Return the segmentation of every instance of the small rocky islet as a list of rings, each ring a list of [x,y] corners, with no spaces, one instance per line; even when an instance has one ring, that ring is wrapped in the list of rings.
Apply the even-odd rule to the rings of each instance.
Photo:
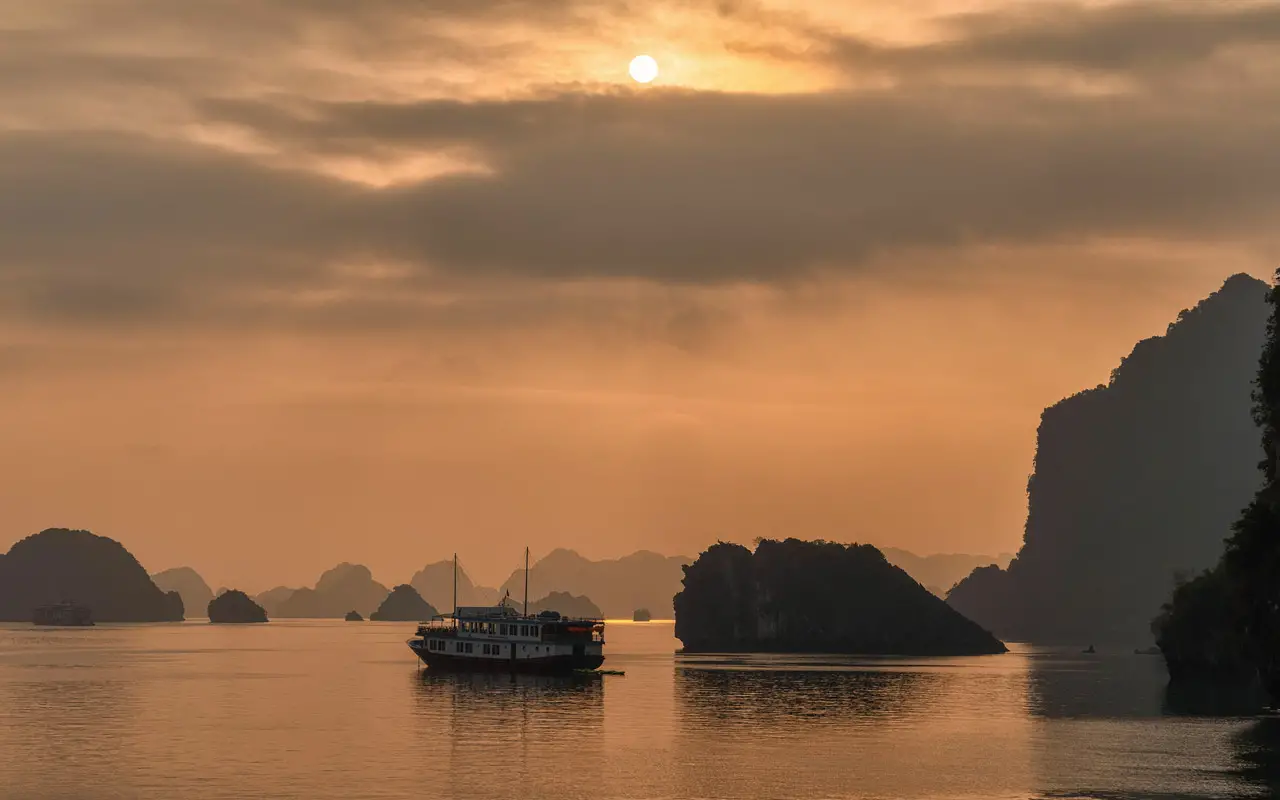
[[[233,589],[221,594],[210,602],[208,606],[208,615],[211,623],[235,624],[265,623],[269,620],[264,609],[243,592]]]

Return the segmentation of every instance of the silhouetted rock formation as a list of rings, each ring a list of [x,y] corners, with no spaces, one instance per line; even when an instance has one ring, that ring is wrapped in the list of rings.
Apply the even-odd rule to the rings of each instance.
[[[264,623],[269,620],[264,609],[256,603],[243,592],[236,590],[229,590],[219,595],[208,604],[207,611],[211,623]]]
[[[184,607],[193,615],[197,615],[207,608],[208,604],[215,596],[203,578],[194,569],[187,567],[178,567],[154,574],[150,577],[157,587],[166,592],[175,591],[181,596]]]
[[[591,561],[571,550],[557,549],[530,566],[529,589],[532,596],[554,591],[590,596],[606,615],[625,619],[635,608],[646,607],[662,615],[672,608],[672,597],[680,588],[683,566],[691,562],[684,556],[669,557],[648,551],[640,551],[619,559]],[[500,592],[509,592],[513,598],[521,597],[524,590],[524,571],[517,568],[501,588]]]
[[[437,610],[423,599],[413,587],[406,583],[395,587],[370,617],[374,621],[427,621],[438,614]]]
[[[1218,567],[1177,588],[1171,601],[1152,625],[1174,681],[1224,681],[1240,685],[1259,680],[1274,701],[1280,701],[1280,271],[1276,272],[1277,285],[1269,291],[1270,316],[1258,368],[1252,409],[1254,422],[1260,427],[1263,459],[1258,465],[1262,473],[1262,486],[1235,522]]]
[[[36,608],[71,601],[89,607],[96,622],[135,622],[180,621],[183,617],[182,600],[176,593],[166,594],[156,586],[136,559],[118,542],[83,530],[49,529],[19,541],[0,560],[0,621],[29,622]]]
[[[426,601],[438,608],[446,608],[452,610],[454,603],[454,563],[450,560],[437,562],[427,565],[412,576],[410,584]],[[461,606],[488,606],[495,605],[503,595],[497,589],[475,585],[460,564],[457,570],[457,603]]]
[[[632,620],[635,622],[649,622],[652,618],[651,612],[647,609],[638,609],[633,612]]]
[[[280,603],[275,616],[279,618],[342,618],[348,610],[354,609],[366,615],[372,612],[388,594],[388,589],[374,580],[369,569],[365,566],[343,563],[327,571],[321,576],[314,589],[298,589]]]
[[[536,601],[531,601],[529,605],[529,614],[536,614],[545,611],[558,611],[562,616],[591,619],[603,618],[603,614],[598,606],[589,598],[585,596],[577,596],[563,592],[552,592],[546,596]]]
[[[345,616],[345,621],[350,622],[357,622],[364,621],[364,617],[357,612],[353,610],[348,612]]]
[[[1215,562],[1224,533],[1260,483],[1253,468],[1261,454],[1251,415],[1251,384],[1266,328],[1266,285],[1240,274],[1193,309],[1182,312],[1164,335],[1141,341],[1112,374],[1109,384],[1074,395],[1043,412],[1034,472],[1028,484],[1029,510],[1022,548],[1007,570],[980,568],[953,589],[947,599],[957,609],[1009,641],[1086,644],[1091,641],[1136,644],[1149,640],[1149,622],[1169,593],[1175,574],[1195,574]]]
[[[763,651],[911,655],[967,655],[1005,653],[1004,644],[922,587],[903,570],[890,564],[874,546],[788,540],[762,540],[754,553],[739,545],[720,543],[711,547],[685,569],[684,588],[675,598],[675,632],[687,652]]]
[[[993,564],[1003,568],[1012,560],[1013,554],[1003,553],[998,555],[938,554],[923,556],[898,548],[880,547],[881,551],[890,563],[901,568],[936,595],[945,597],[947,592],[976,569]]]
[[[280,606],[292,596],[298,589],[281,586],[263,592],[253,597],[256,603],[262,606],[269,616],[274,617],[279,616]],[[220,589],[219,594],[226,590]]]
[[[1219,566],[1177,586],[1170,601],[1151,625],[1171,678],[1175,681],[1243,683],[1256,682],[1257,672],[1246,656],[1246,642],[1224,568]]]

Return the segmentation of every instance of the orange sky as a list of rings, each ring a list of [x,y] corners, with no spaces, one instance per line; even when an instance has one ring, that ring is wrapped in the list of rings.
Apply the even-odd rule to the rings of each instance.
[[[469,0],[465,2],[156,0],[0,1],[0,547],[46,526],[86,527],[121,540],[152,570],[190,564],[216,585],[303,585],[341,559],[366,563],[388,584],[456,550],[481,581],[500,583],[530,544],[535,556],[559,545],[601,558],[642,548],[693,555],[714,540],[779,535],[867,541],[924,552],[1008,552],[1019,544],[1038,413],[1048,403],[1103,380],[1137,339],[1153,334],[1236,271],[1269,276],[1277,251],[1280,3],[915,2],[910,4]],[[631,84],[625,66],[638,51],[653,54],[663,71],[654,85]]]

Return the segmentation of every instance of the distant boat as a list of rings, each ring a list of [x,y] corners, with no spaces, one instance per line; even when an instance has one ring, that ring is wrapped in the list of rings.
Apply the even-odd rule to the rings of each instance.
[[[652,618],[649,610],[645,608],[636,610],[633,614],[633,622],[649,622]]]
[[[63,602],[57,604],[42,606],[34,610],[32,621],[34,625],[43,626],[69,626],[76,627],[91,626],[95,624],[92,619],[91,610],[87,607],[70,602]]]
[[[1091,644],[1086,650],[1082,651],[1083,654],[1096,654],[1095,647]]]
[[[604,620],[566,617],[550,609],[533,616],[517,611],[506,598],[496,606],[458,608],[456,604],[456,555],[454,566],[454,588],[455,606],[453,614],[439,615],[418,627],[416,637],[407,641],[409,647],[430,669],[446,671],[500,671],[553,674],[597,669],[604,663]],[[526,550],[526,612],[528,554]]]

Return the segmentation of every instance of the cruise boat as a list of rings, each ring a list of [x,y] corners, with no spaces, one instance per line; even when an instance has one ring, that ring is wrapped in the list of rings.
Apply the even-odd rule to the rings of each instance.
[[[456,671],[503,671],[527,673],[563,673],[597,669],[603,664],[604,622],[599,619],[565,617],[554,611],[544,611],[536,615],[527,614],[528,554],[526,550],[525,577],[525,599],[523,609],[518,611],[507,597],[496,606],[458,607],[456,601],[456,554],[454,560],[454,612],[436,617],[419,625],[415,637],[406,643],[429,668]]]
[[[56,604],[38,607],[33,613],[33,624],[39,626],[58,626],[75,627],[94,626],[90,608],[71,602],[64,602]]]

